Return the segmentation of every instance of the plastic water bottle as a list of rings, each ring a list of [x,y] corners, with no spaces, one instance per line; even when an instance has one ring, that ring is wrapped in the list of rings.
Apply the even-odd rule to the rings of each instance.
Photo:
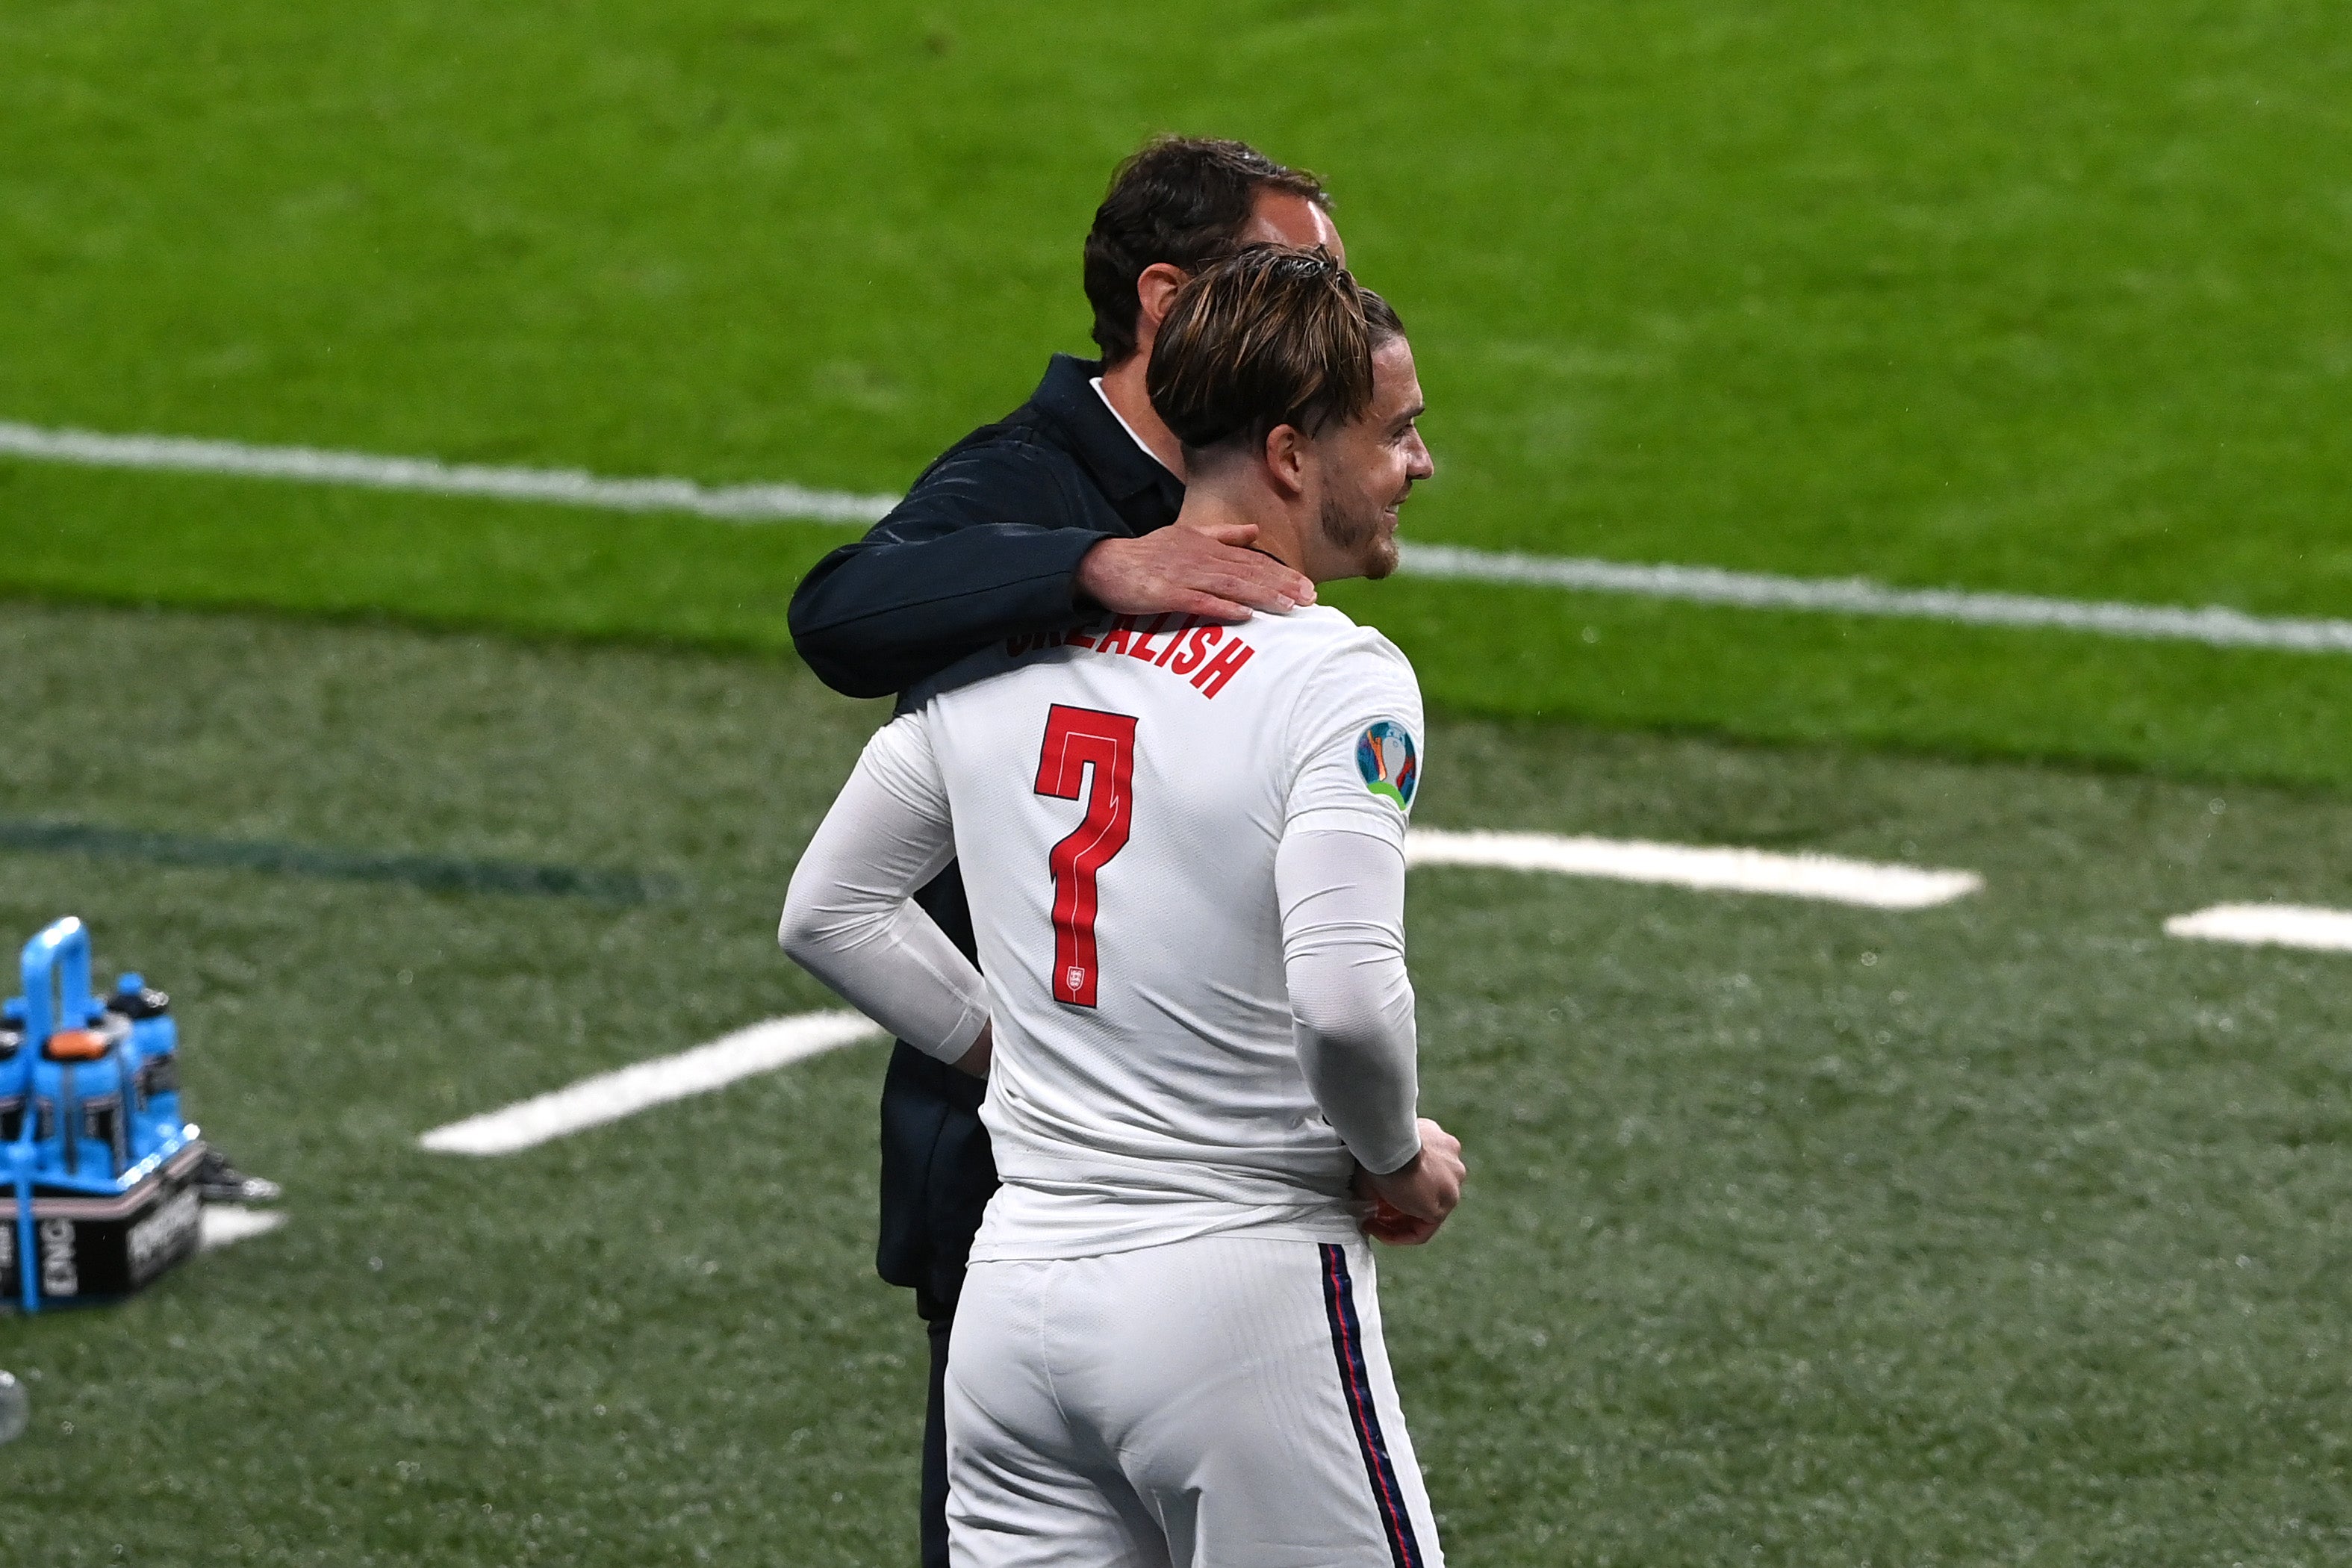
[[[24,1384],[9,1373],[0,1370],[0,1446],[17,1438],[26,1429],[30,1420],[30,1406],[28,1395]]]
[[[126,1114],[131,1124],[131,1154],[141,1160],[166,1146],[175,1146],[183,1132],[176,1053],[176,1026],[170,1014],[170,998],[165,993],[147,987],[141,974],[126,972],[105,1005],[108,1012],[130,1022],[129,1037],[123,1042],[121,1062],[133,1079],[126,1089]]]

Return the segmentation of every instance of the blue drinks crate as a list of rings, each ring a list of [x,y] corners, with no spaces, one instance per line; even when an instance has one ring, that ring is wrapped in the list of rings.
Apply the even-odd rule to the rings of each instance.
[[[90,941],[82,921],[68,916],[27,942],[20,959],[24,992],[0,1010],[0,1175],[14,1192],[12,1222],[0,1226],[0,1301],[31,1313],[51,1306],[121,1298],[142,1288],[197,1250],[201,1241],[201,1203],[194,1181],[205,1152],[198,1128],[182,1120],[175,1026],[165,996],[128,973],[102,1003],[92,996]]]

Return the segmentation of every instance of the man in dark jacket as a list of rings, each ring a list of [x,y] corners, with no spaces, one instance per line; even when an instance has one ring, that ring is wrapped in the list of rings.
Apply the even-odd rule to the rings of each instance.
[[[1143,382],[1158,325],[1190,272],[1246,243],[1323,246],[1345,258],[1320,182],[1232,141],[1160,138],[1118,168],[1084,245],[1084,279],[1100,363],[1055,354],[1032,399],[1001,421],[972,432],[931,465],[904,500],[862,540],[832,552],[810,573],[793,597],[789,621],[798,652],[830,687],[860,698],[899,692],[998,638],[1055,629],[1099,610],[1136,614],[1176,612],[1232,621],[1313,601],[1311,583],[1251,546],[1254,529],[1171,530],[1182,500],[1181,447],[1152,409]],[[971,1239],[997,1180],[979,1114],[984,1065],[959,1073],[902,1043],[896,1047],[883,1089],[880,1275],[913,1290],[929,1332],[931,1373],[923,1471],[922,1560],[927,1568],[947,1564],[945,1443],[940,1395],[953,1313]],[[952,867],[918,900],[969,955],[973,946],[961,883]]]

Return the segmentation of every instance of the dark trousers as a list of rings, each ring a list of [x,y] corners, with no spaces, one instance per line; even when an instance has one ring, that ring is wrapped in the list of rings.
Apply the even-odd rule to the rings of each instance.
[[[922,1568],[948,1568],[950,1559],[947,1515],[948,1479],[944,1410],[944,1382],[954,1316],[952,1305],[943,1306],[919,1293],[919,1307],[924,1313],[929,1345],[929,1371],[924,1440],[920,1510],[920,1560]]]
[[[986,1085],[900,1042],[894,1047],[882,1094],[880,1213],[877,1271],[886,1281],[913,1289],[929,1341],[929,1384],[924,1442],[919,1538],[923,1568],[948,1568],[944,1380],[954,1311],[972,1240],[998,1183],[987,1134],[979,1116]],[[961,884],[951,866],[917,899],[969,957],[974,951]]]

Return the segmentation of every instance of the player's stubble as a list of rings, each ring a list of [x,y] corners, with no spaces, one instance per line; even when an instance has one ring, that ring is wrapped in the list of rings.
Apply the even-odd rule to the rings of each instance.
[[[1328,490],[1320,501],[1318,523],[1326,542],[1349,559],[1361,564],[1360,576],[1376,581],[1395,572],[1400,559],[1393,509],[1366,499],[1353,507]]]

